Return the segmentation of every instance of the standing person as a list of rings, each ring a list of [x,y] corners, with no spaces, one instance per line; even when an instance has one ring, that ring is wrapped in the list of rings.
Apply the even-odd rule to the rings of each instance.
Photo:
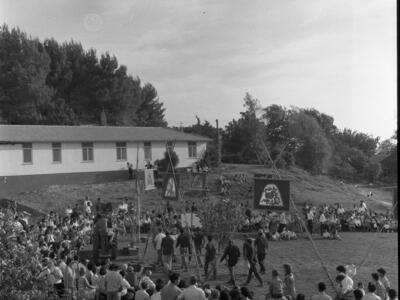
[[[294,276],[290,265],[289,264],[285,264],[283,265],[284,271],[284,296],[290,299],[294,300],[296,295],[295,282]]]
[[[313,233],[313,225],[314,213],[312,209],[309,209],[306,216],[307,222],[307,228],[310,234],[312,235]]]
[[[353,290],[354,283],[351,277],[346,274],[346,269],[343,265],[339,265],[336,269],[338,273],[338,275],[343,275],[344,277],[344,278],[341,283],[343,287],[343,290],[347,292]]]
[[[108,237],[107,224],[107,220],[103,215],[99,214],[98,214],[94,222],[93,237],[94,235],[93,242],[93,255],[96,262],[99,256],[99,249],[102,253],[107,252],[108,246]]]
[[[379,276],[380,280],[384,286],[387,292],[390,290],[390,282],[386,275],[386,270],[382,268],[379,268],[377,271],[377,272]]]
[[[266,270],[264,265],[264,261],[266,256],[266,249],[268,249],[268,242],[266,237],[262,231],[263,230],[260,230],[256,239],[255,238],[255,243],[257,258],[258,263],[260,267],[260,274],[265,274]]]
[[[260,283],[259,286],[263,286],[263,283],[261,278],[257,271],[256,267],[256,263],[255,252],[252,243],[252,241],[249,237],[245,242],[244,247],[245,251],[244,252],[246,256],[246,260],[248,261],[249,265],[249,267],[247,279],[245,285],[249,284],[251,280],[252,276],[253,273]]]
[[[283,297],[283,288],[284,284],[282,280],[279,278],[279,274],[277,270],[272,270],[272,277],[271,281],[269,285],[269,294],[271,298],[276,299],[286,299],[284,298]]]
[[[334,299],[348,299],[348,297],[351,297],[353,293],[353,288],[348,286],[346,280],[346,276],[342,274],[338,274],[335,279],[336,283],[336,289],[337,297]]]
[[[188,271],[188,268],[186,260],[186,256],[188,256],[189,252],[190,244],[190,240],[189,236],[185,231],[183,228],[180,230],[180,234],[177,239],[176,248],[178,248],[180,249],[181,261],[181,265],[182,269],[186,272]]]
[[[200,257],[201,255],[202,249],[204,245],[204,237],[199,228],[196,228],[193,239],[195,247],[195,251],[198,263],[201,268],[202,266],[202,262]]]
[[[171,273],[169,276],[169,283],[162,288],[161,291],[161,300],[177,300],[178,297],[182,292],[178,285],[180,281],[180,275],[177,273]]]
[[[319,282],[318,285],[318,294],[312,296],[311,299],[312,300],[332,300],[332,299],[327,293],[326,295],[325,289],[326,291],[326,286],[324,282]]]
[[[154,248],[156,249],[157,253],[157,264],[161,266],[163,266],[162,256],[161,245],[162,239],[165,238],[166,235],[162,232],[162,228],[160,228],[159,227],[158,232],[154,239]]]
[[[320,225],[320,233],[322,237],[324,233],[328,226],[327,225],[327,219],[325,215],[325,212],[321,211],[319,219]]]
[[[133,179],[133,165],[128,162],[127,161],[128,175],[128,179],[131,180]]]
[[[161,246],[162,259],[167,272],[170,272],[172,269],[172,259],[174,252],[174,241],[170,235],[169,231],[165,231],[166,236],[162,239]]]
[[[278,230],[277,230],[279,234],[282,233],[287,226],[287,221],[285,212],[282,212],[279,217],[279,223]]]
[[[363,297],[362,299],[365,300],[383,300],[385,299],[381,299],[377,294],[376,296],[376,289],[375,285],[371,282],[369,282],[367,288],[367,292]]]
[[[216,253],[216,249],[214,244],[212,240],[212,236],[210,234],[207,238],[208,242],[205,248],[206,253],[205,254],[204,270],[205,274],[205,279],[207,282],[208,276],[208,266],[211,265],[211,267],[213,274],[213,280],[216,280],[217,273],[216,266],[216,262],[217,258]]]
[[[227,262],[228,268],[230,275],[230,280],[226,283],[230,283],[234,285],[235,285],[235,267],[239,259],[240,255],[240,251],[238,247],[234,244],[232,239],[230,239],[222,257],[221,256],[220,262],[221,262],[226,258],[227,258]]]

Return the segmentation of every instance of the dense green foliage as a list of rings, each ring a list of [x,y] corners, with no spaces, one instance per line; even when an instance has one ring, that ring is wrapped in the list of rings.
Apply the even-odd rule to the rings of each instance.
[[[84,50],[81,44],[73,41],[60,44],[53,39],[48,39],[43,42],[28,36],[18,29],[10,29],[5,24],[0,29],[0,122],[8,124],[100,124],[102,111],[108,125],[166,126],[163,103],[159,101],[157,91],[150,83],[142,84],[139,78],[128,75],[126,67],[118,64],[117,58],[106,53],[98,56],[94,49]]]
[[[271,158],[274,162],[274,165],[279,168],[296,165],[314,174],[327,174],[340,179],[371,182],[380,179],[388,181],[397,181],[397,133],[392,139],[379,143],[379,138],[363,133],[346,129],[340,130],[335,126],[333,117],[329,116],[314,109],[306,109],[291,107],[290,109],[274,104],[264,108],[260,108],[259,101],[246,93],[244,100],[245,111],[241,113],[241,117],[237,120],[233,120],[225,127],[223,145],[223,162],[253,163],[258,161],[272,167]],[[271,159],[268,158],[267,148]]]

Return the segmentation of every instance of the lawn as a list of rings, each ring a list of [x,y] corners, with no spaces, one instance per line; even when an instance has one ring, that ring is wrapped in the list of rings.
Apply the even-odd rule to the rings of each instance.
[[[375,233],[353,233],[347,232],[341,234],[342,240],[315,240],[316,245],[333,280],[334,279],[336,266],[353,264],[358,266],[367,253],[373,239],[377,238],[364,265],[357,269],[357,275],[353,278],[355,283],[363,282],[365,287],[371,279],[370,274],[380,267],[386,268],[393,288],[398,289],[398,256],[397,233],[379,233],[376,237]],[[310,240],[303,238],[295,241],[273,241],[269,243],[269,249],[266,260],[267,274],[262,276],[265,283],[271,279],[271,270],[275,268],[282,274],[283,270],[283,264],[288,263],[292,266],[295,276],[297,292],[305,294],[308,300],[317,290],[317,283],[323,281],[327,284],[328,292],[331,296],[335,295],[330,284],[329,280],[312,248]],[[218,272],[217,281],[209,281],[210,285],[222,284],[229,280],[229,274],[226,267],[223,263],[218,265]],[[264,299],[267,289],[267,284],[260,288],[254,277],[248,287],[253,291],[256,299]],[[246,281],[246,271],[244,262],[240,259],[237,270],[237,281],[239,285]],[[152,262],[156,260],[156,253],[151,245],[146,254],[146,261]],[[192,274],[197,274],[195,263],[192,259],[189,272],[182,273],[182,278],[186,279]],[[125,257],[119,259],[119,263],[131,261]],[[163,273],[155,272],[154,278],[162,277]],[[236,244],[241,248],[243,241],[236,240]],[[174,266],[179,270],[179,260]],[[139,256],[142,257],[143,251],[142,249]]]

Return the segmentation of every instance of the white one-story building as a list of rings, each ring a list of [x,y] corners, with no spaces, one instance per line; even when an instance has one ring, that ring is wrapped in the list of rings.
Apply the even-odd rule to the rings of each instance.
[[[163,159],[166,148],[172,146],[179,158],[178,168],[186,168],[191,166],[206,149],[206,144],[210,139],[196,135],[159,127],[122,127],[100,126],[57,126],[35,125],[0,125],[0,197],[7,197],[19,192],[23,192],[42,185],[78,183],[90,183],[122,180],[128,178],[127,162],[131,163],[134,169],[143,169],[147,161],[153,163],[158,159]]]

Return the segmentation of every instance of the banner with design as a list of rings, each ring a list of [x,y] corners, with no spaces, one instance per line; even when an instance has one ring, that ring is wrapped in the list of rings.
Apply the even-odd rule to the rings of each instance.
[[[167,173],[165,176],[163,183],[163,194],[162,194],[164,199],[178,200],[179,198],[179,174],[175,174],[175,176],[171,173]]]
[[[152,169],[145,169],[144,172],[145,190],[152,190],[156,188],[155,186],[154,175],[154,170]]]
[[[280,180],[264,178],[255,178],[254,183],[254,208],[261,209],[289,211],[290,191],[290,182],[287,180]]]

